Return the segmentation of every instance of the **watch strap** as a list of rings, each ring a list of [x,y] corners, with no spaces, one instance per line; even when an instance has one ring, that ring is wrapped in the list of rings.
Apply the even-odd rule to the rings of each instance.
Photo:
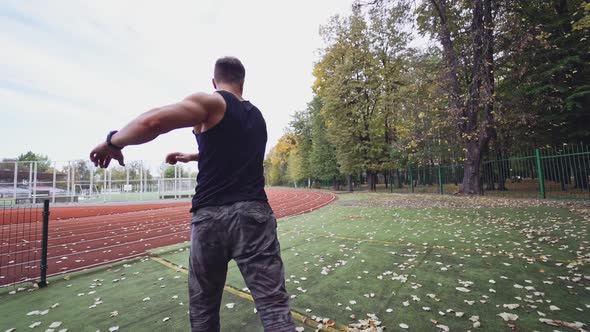
[[[109,132],[108,136],[107,134],[106,142],[109,147],[114,149],[121,150],[122,150],[123,147],[120,147],[112,143],[111,140],[113,135],[119,131],[115,130],[110,132]]]

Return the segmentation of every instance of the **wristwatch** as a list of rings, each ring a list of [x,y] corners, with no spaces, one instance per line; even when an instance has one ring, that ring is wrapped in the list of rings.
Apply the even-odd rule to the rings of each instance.
[[[123,147],[120,147],[116,145],[111,142],[111,139],[114,134],[118,132],[119,131],[115,130],[110,132],[109,132],[106,139],[106,142],[109,147],[118,150],[122,150]]]

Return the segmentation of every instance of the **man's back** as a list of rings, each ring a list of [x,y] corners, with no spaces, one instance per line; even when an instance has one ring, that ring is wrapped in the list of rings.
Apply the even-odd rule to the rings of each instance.
[[[199,153],[172,152],[165,157],[168,163],[199,161],[198,183],[193,200],[191,223],[191,245],[189,259],[189,316],[192,332],[220,332],[220,318],[219,313],[229,261],[235,260],[253,297],[257,311],[265,331],[282,332],[293,332],[295,329],[289,308],[289,296],[286,289],[283,263],[280,254],[280,245],[276,234],[277,223],[264,191],[263,161],[267,137],[266,124],[259,110],[249,102],[242,100],[245,71],[243,64],[235,57],[224,57],[216,61],[214,70],[213,87],[218,90],[214,94],[196,93],[175,104],[155,108],[138,116],[119,131],[110,131],[105,141],[91,151],[90,156],[95,165],[106,168],[113,158],[124,166],[122,149],[126,146],[146,143],[160,135],[179,128],[194,127],[199,147]]]
[[[260,111],[248,101],[242,101],[230,92],[220,90],[216,92],[223,97],[226,104],[226,109],[221,121],[211,128],[200,134],[195,133],[199,148],[199,173],[197,177],[197,185],[192,204],[192,211],[205,206],[223,205],[241,201],[268,201],[264,189],[264,178],[263,161],[267,138],[266,124]]]

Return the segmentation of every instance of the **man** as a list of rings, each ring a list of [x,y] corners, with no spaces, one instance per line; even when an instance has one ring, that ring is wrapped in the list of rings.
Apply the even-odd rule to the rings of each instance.
[[[261,113],[254,105],[242,98],[245,70],[241,62],[234,57],[224,57],[216,61],[213,80],[214,94],[196,93],[176,104],[153,109],[141,115],[120,130],[110,132],[106,140],[90,152],[90,159],[97,166],[107,168],[112,158],[124,165],[122,150],[125,146],[141,144],[151,141],[159,135],[178,128],[192,127],[198,143],[199,154],[172,153],[166,156],[166,161],[172,164],[197,160],[199,170],[195,192],[192,202],[191,248],[189,266],[189,287],[190,319],[192,331],[220,331],[219,312],[229,259],[235,259],[255,302],[257,311],[266,331],[294,331],[288,304],[288,296],[285,286],[283,265],[276,233],[276,220],[268,203],[264,189],[263,160],[267,138],[266,125]]]

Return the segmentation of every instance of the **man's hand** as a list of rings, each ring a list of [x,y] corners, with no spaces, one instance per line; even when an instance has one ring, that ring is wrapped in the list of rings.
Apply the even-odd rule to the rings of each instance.
[[[114,159],[118,161],[121,166],[125,166],[124,161],[124,157],[121,150],[114,149],[109,147],[105,141],[97,146],[91,151],[90,155],[90,159],[94,164],[95,166],[103,168],[107,168],[111,160]]]
[[[166,163],[173,165],[174,165],[178,162],[181,162],[186,163],[192,161],[197,161],[199,156],[197,152],[197,154],[191,154],[178,152],[174,152],[168,154],[165,159]]]

